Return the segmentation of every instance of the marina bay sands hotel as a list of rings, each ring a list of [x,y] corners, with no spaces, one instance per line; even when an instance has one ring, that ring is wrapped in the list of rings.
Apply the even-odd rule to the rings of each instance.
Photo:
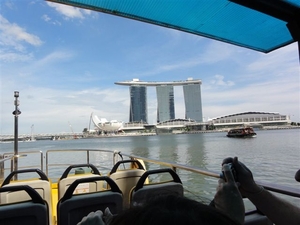
[[[133,79],[132,81],[116,82],[114,84],[129,86],[130,94],[130,109],[129,122],[141,122],[148,123],[147,118],[147,87],[152,86],[156,87],[157,101],[157,123],[159,123],[170,120],[175,119],[174,92],[174,86],[182,86],[183,88],[185,107],[185,119],[189,119],[193,120],[197,122],[203,122],[202,112],[201,91],[201,80],[194,80],[193,78],[189,78],[184,81],[160,82],[147,82],[139,81],[139,79]]]

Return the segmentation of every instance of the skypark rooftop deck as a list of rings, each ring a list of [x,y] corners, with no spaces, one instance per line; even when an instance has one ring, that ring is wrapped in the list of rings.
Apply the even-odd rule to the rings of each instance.
[[[194,79],[189,78],[189,79],[184,81],[180,81],[162,82],[151,82],[139,81],[139,79],[134,79],[131,81],[116,82],[114,83],[118,85],[131,86],[137,85],[144,86],[165,86],[169,85],[174,86],[181,86],[191,84],[202,84],[202,81],[198,79]]]

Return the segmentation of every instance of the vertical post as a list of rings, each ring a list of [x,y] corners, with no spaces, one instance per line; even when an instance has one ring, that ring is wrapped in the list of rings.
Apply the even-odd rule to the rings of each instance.
[[[15,100],[14,102],[15,108],[15,112],[14,110],[13,114],[15,118],[14,119],[14,150],[13,169],[14,171],[18,170],[18,115],[21,114],[21,111],[19,111],[18,106],[19,106],[19,102],[18,97],[19,97],[19,93],[20,92],[16,91],[14,93]],[[14,179],[17,180],[17,175],[15,175]]]
[[[3,155],[0,154],[0,183],[2,183],[4,179],[4,164],[3,157],[4,159]]]

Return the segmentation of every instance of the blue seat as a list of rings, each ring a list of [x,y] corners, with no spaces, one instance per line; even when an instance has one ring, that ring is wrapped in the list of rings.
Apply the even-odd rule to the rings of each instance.
[[[3,225],[49,225],[49,209],[47,203],[41,197],[34,189],[27,185],[20,185],[18,186],[9,186],[0,188],[0,194],[10,192],[26,192],[30,198],[30,200],[10,203],[0,203],[0,224]]]
[[[79,179],[74,181],[69,187],[66,191],[64,195],[59,201],[57,205],[57,219],[58,225],[72,225],[76,224],[81,221],[83,217],[89,214],[90,212],[99,210],[104,211],[108,207],[112,214],[116,214],[122,211],[123,200],[121,191],[118,187],[113,180],[106,176],[94,176],[96,177],[91,177]],[[78,194],[73,194],[76,188],[79,184],[86,183],[95,182],[98,181],[106,181],[111,189],[94,192]]]

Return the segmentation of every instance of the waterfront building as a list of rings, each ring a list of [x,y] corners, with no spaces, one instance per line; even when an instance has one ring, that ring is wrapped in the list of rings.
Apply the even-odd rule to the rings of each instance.
[[[146,115],[147,119],[147,108],[146,87],[152,86],[156,87],[157,99],[157,122],[159,123],[175,119],[174,86],[183,86],[184,99],[185,103],[185,119],[194,120],[201,123],[203,121],[202,116],[201,85],[201,80],[194,80],[193,78],[189,78],[184,81],[160,82],[147,82],[139,81],[139,79],[133,79],[132,81],[116,82],[114,84],[121,85],[130,86],[130,122],[143,121],[148,121],[146,120],[133,120],[139,118],[144,118],[143,115]]]
[[[243,126],[248,125],[256,127],[263,127],[267,126],[268,127],[273,126],[273,127],[277,126],[290,125],[291,123],[290,117],[287,115],[282,115],[278,113],[260,112],[242,112],[244,113],[240,113],[223,116],[216,118],[213,119],[208,122],[212,123],[216,128],[223,128],[230,127]]]
[[[202,111],[201,92],[200,85],[198,84],[193,83],[190,83],[183,85],[184,97],[184,99],[186,111],[185,119],[192,119],[196,121],[197,122],[202,122],[203,120]]]
[[[145,86],[143,85],[134,85],[130,86],[130,107],[129,118],[129,122],[140,122],[147,123],[147,90]]]
[[[174,96],[174,89],[172,85],[160,85],[156,87],[157,99],[157,123],[170,120],[175,118]]]

